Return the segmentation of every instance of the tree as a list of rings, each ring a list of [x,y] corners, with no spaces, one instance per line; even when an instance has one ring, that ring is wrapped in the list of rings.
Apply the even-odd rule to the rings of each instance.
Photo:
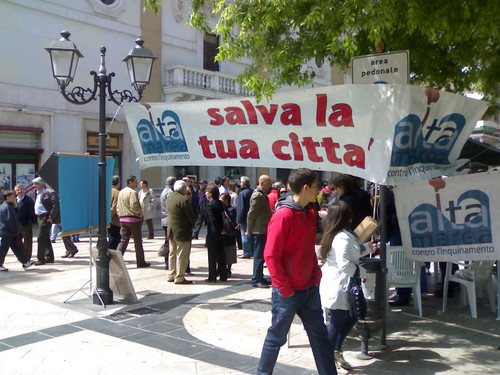
[[[500,15],[497,0],[437,0],[431,1],[407,0],[192,0],[191,24],[204,31],[221,35],[221,43],[217,57],[217,61],[232,60],[248,57],[252,64],[237,78],[259,98],[272,96],[278,88],[287,85],[305,85],[314,78],[314,70],[305,68],[311,60],[327,62],[345,69],[353,57],[373,53],[377,44],[383,43],[386,51],[410,50],[411,84],[421,84],[458,93],[464,93],[474,91],[483,94],[485,100],[498,105],[500,66]],[[158,0],[146,0],[149,5],[156,4]]]

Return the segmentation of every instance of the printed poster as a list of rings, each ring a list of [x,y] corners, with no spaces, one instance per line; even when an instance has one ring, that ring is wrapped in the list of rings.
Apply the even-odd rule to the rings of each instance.
[[[395,185],[440,176],[456,169],[460,151],[487,107],[487,103],[457,95],[412,85],[386,85],[360,84],[334,86],[276,94],[270,101],[256,102],[254,98],[244,98],[190,102],[152,103],[125,103],[124,108],[129,129],[141,168],[170,165],[174,166],[195,165],[215,166],[228,165],[247,167],[295,168],[300,167],[351,174],[380,184]]]
[[[487,173],[479,173],[447,178],[438,178],[396,187],[394,189],[397,214],[404,246],[410,259],[422,261],[445,261],[452,262],[460,260],[500,260],[500,170]]]

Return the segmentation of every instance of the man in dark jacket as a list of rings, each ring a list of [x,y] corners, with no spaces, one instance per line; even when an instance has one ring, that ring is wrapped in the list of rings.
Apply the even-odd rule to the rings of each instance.
[[[17,184],[14,188],[15,192],[17,196],[17,206],[19,210],[20,234],[19,237],[21,240],[27,259],[30,260],[32,255],[33,235],[33,225],[36,221],[36,217],[34,209],[34,201],[27,194],[26,196],[26,191],[23,185]]]
[[[356,180],[353,176],[343,174],[335,178],[334,183],[339,198],[337,199],[344,201],[352,210],[353,214],[351,230],[354,230],[366,216],[372,216],[371,198],[369,193],[359,187]]]
[[[262,174],[259,178],[259,183],[257,187],[253,192],[250,199],[250,206],[247,217],[247,230],[244,235],[249,236],[253,244],[253,265],[252,286],[260,288],[269,288],[269,282],[264,278],[263,271],[264,261],[263,254],[267,236],[267,227],[272,214],[267,195],[271,188],[271,180],[269,176]]]
[[[60,224],[60,215],[59,200],[55,191],[47,187],[44,180],[40,177],[36,177],[33,181],[37,193],[35,203],[35,213],[38,218],[38,248],[36,265],[41,265],[54,262],[54,254],[50,238],[50,229],[52,224]]]
[[[288,183],[295,194],[279,202],[269,224],[264,256],[272,281],[272,324],[265,339],[259,364],[257,375],[272,374],[281,347],[286,342],[289,329],[296,313],[300,317],[307,332],[319,375],[330,375],[337,374],[332,351],[327,335],[327,329],[324,323],[319,293],[321,274],[315,251],[316,218],[314,210],[309,204],[317,199],[318,185],[316,173],[308,169],[302,168],[291,171]]]
[[[193,239],[198,239],[199,233],[203,224],[206,223],[206,206],[208,201],[205,195],[205,190],[207,186],[207,180],[203,179],[199,181],[200,190],[197,192],[198,196],[198,201],[199,211],[196,222],[193,232]]]
[[[240,176],[240,184],[241,190],[238,195],[237,208],[237,216],[236,220],[240,230],[242,241],[243,253],[240,258],[246,259],[250,259],[253,255],[253,244],[250,238],[245,235],[245,233],[247,230],[247,217],[250,206],[250,199],[253,191],[250,187],[250,179],[246,176]]]
[[[18,259],[22,264],[25,271],[35,263],[29,260],[28,260],[25,254],[19,238],[20,229],[20,225],[18,217],[19,211],[16,205],[16,196],[13,190],[4,190],[3,195],[4,202],[0,207],[0,272],[6,272],[9,270],[3,266],[4,260],[9,248],[11,248]]]
[[[167,198],[166,205],[168,220],[168,226],[167,233],[169,240],[170,253],[169,256],[169,268],[167,281],[177,284],[190,284],[193,282],[185,279],[185,275],[189,260],[191,248],[192,230],[195,223],[195,216],[191,204],[184,194],[188,188],[185,181],[179,180],[175,182],[173,192]]]

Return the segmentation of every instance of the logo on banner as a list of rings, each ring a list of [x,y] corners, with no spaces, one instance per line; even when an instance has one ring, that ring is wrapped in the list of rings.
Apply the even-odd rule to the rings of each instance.
[[[454,200],[442,202],[438,191],[446,186],[445,179],[433,179],[428,182],[434,187],[436,198],[436,205],[425,203],[415,207],[408,217],[412,246],[416,248],[421,248],[451,245],[466,245],[492,243],[492,232],[490,216],[490,205],[488,195],[481,190],[469,190],[464,192]]]
[[[427,101],[427,109],[423,119],[414,114],[410,114],[399,121],[395,127],[390,167],[405,167],[417,164],[428,164],[449,165],[449,154],[462,130],[465,126],[466,120],[462,114],[455,113],[447,115],[441,119],[434,119],[428,122],[428,118],[432,103],[439,101],[439,94],[438,90],[426,89]]]
[[[149,119],[141,119],[138,123],[136,130],[142,147],[143,154],[174,153],[187,152],[188,148],[183,133],[179,117],[175,112],[168,110],[163,111],[162,116],[154,121],[150,110],[150,106],[146,103],[140,103],[148,109]]]

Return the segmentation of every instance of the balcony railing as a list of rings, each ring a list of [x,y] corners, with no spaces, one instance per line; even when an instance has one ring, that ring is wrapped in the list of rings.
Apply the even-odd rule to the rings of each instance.
[[[229,76],[216,72],[192,68],[184,66],[177,65],[166,68],[167,78],[167,86],[165,89],[171,92],[174,88],[182,92],[182,86],[190,91],[195,90],[208,97],[221,97],[216,93],[221,93],[225,96],[251,96],[250,91],[236,81],[235,77]]]

